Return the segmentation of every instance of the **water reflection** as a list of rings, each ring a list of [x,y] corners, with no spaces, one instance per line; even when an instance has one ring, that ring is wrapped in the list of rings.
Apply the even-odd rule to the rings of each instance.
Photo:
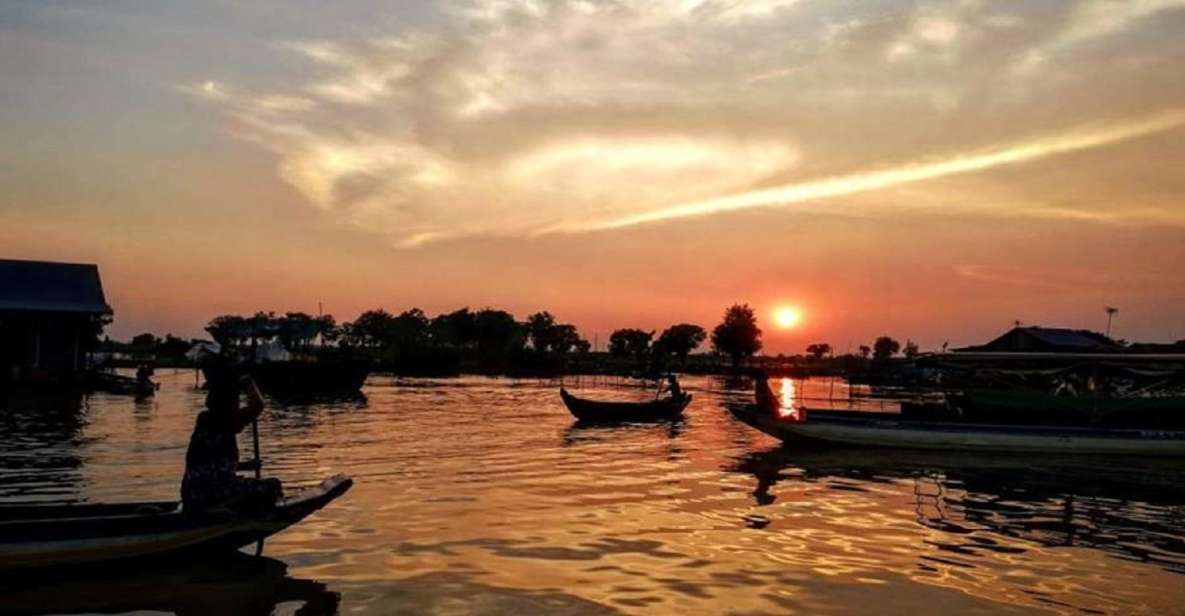
[[[78,392],[59,393],[11,391],[0,393],[0,474],[0,499],[33,502],[63,501],[68,502],[80,500],[82,460],[78,449],[85,441],[83,433],[87,424],[85,398]]]
[[[143,611],[172,613],[180,616],[218,614],[272,615],[281,604],[295,603],[295,614],[307,616],[337,614],[340,596],[318,581],[290,578],[287,566],[281,561],[234,552],[225,556],[172,567],[109,568],[64,576],[28,576],[22,579],[8,578],[0,582],[0,616],[46,614],[115,613]]]
[[[917,523],[943,533],[928,543],[947,555],[943,561],[971,565],[965,558],[987,551],[1006,553],[1025,552],[1024,541],[1041,547],[1083,547],[1100,550],[1119,558],[1150,563],[1172,572],[1185,573],[1185,474],[1177,462],[1139,459],[1040,458],[943,452],[875,451],[847,448],[777,448],[740,457],[731,470],[753,475],[758,480],[752,496],[758,505],[771,505],[779,499],[778,483],[787,482],[821,484],[832,490],[868,490],[870,485],[905,482],[911,489]]]

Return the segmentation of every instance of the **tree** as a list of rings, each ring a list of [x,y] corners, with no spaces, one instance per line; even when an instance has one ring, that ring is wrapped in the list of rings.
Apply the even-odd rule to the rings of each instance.
[[[655,332],[648,332],[638,329],[626,328],[613,331],[610,337],[608,351],[613,355],[623,357],[633,357],[640,360],[646,357],[650,350],[650,344]]]
[[[812,357],[816,361],[821,360],[824,356],[829,355],[832,351],[831,345],[827,343],[816,343],[808,346],[806,350]]]
[[[704,342],[707,336],[706,331],[700,326],[687,323],[680,323],[667,328],[659,336],[654,345],[655,349],[662,353],[671,353],[678,357],[681,364],[685,364],[687,356]]]
[[[862,359],[867,360],[872,352],[872,348],[867,345],[859,345],[859,353]]]
[[[207,325],[205,329],[215,341],[224,346],[235,346],[248,336],[246,319],[237,315],[221,315],[212,319]]]
[[[919,349],[918,345],[913,341],[908,339],[903,349],[903,355],[907,358],[912,358],[916,357],[919,353]]]
[[[377,348],[383,345],[388,338],[394,316],[382,309],[365,311],[353,321],[344,325],[346,341],[352,345],[371,348]]]
[[[900,350],[900,343],[888,336],[881,336],[874,341],[873,350],[873,358],[878,361],[883,361],[889,359]]]
[[[739,367],[744,359],[758,352],[762,347],[761,337],[762,331],[758,328],[753,309],[746,304],[732,306],[727,309],[722,322],[714,329],[711,337],[713,348],[719,353],[730,356],[734,367]]]
[[[553,315],[546,311],[542,311],[529,316],[525,324],[526,334],[531,345],[536,351],[548,352],[555,343],[554,337],[556,324]]]
[[[475,315],[467,308],[462,308],[451,313],[439,315],[432,319],[429,327],[433,341],[441,345],[464,349],[472,346],[475,342]]]
[[[484,355],[499,354],[523,347],[525,340],[521,326],[514,318],[512,314],[504,311],[487,308],[474,313],[474,335],[476,344],[480,352]]]
[[[575,326],[570,324],[561,324],[553,327],[549,335],[550,339],[549,348],[553,352],[563,355],[575,350],[579,352],[587,352],[591,345],[580,337]]]

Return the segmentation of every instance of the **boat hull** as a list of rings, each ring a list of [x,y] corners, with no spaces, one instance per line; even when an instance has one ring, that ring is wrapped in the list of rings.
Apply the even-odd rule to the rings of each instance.
[[[754,410],[736,415],[744,422],[770,435],[788,442],[802,441],[853,446],[981,452],[996,452],[1177,457],[1185,457],[1185,432],[1177,431],[1118,429],[1098,429],[1052,426],[1015,426],[1011,425],[913,421],[890,417],[880,413],[850,413],[852,417],[841,417],[842,412],[818,413],[806,412],[805,420],[789,420]]]
[[[136,505],[17,506],[0,508],[0,570],[79,566],[157,558],[174,558],[195,553],[231,550],[254,543],[285,529],[325,506],[350,488],[353,482],[343,475],[324,480],[318,487],[281,499],[274,508],[254,516],[186,515],[176,503],[147,503]]]
[[[678,399],[665,399],[648,402],[613,402],[586,400],[573,396],[564,389],[561,389],[561,397],[569,412],[580,421],[592,423],[601,422],[652,421],[674,419],[680,417],[693,398],[689,393]]]

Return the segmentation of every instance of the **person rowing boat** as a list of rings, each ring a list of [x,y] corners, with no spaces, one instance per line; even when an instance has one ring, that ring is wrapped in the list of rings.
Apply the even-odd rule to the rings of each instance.
[[[187,451],[185,472],[181,487],[181,496],[184,509],[189,512],[224,510],[244,512],[260,511],[272,507],[282,495],[282,485],[278,479],[245,478],[236,474],[240,468],[238,447],[236,435],[248,426],[253,425],[264,408],[262,396],[253,380],[240,372],[225,355],[208,358],[203,368],[207,378],[206,410],[198,415]],[[240,395],[246,393],[246,404],[240,407]]]

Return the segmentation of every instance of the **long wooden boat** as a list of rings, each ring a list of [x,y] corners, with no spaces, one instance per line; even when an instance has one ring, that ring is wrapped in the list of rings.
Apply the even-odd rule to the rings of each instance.
[[[794,413],[784,413],[771,393],[758,390],[758,404],[731,408],[733,414],[749,425],[786,442],[800,441],[859,446],[963,451],[1185,457],[1185,431],[1146,429],[1113,429],[1086,427],[997,424],[909,419],[897,413],[797,409]]]
[[[262,392],[273,396],[300,396],[330,394],[347,394],[359,392],[371,370],[370,362],[360,359],[325,359],[317,361],[303,361],[297,360],[260,362],[249,366],[248,370]]]
[[[263,393],[280,395],[289,394],[348,393],[359,392],[370,372],[370,363],[364,360],[337,359],[310,362],[298,361],[262,362],[252,366],[251,373]]]
[[[280,499],[274,508],[255,515],[237,514],[187,514],[177,501],[116,504],[0,507],[0,570],[76,566],[117,561],[121,562],[151,558],[171,558],[184,554],[231,550],[260,541],[298,522],[343,494],[353,485],[350,478],[339,475],[327,479],[318,486]]]
[[[643,402],[597,401],[579,398],[570,394],[565,388],[561,388],[561,398],[568,409],[578,420],[590,422],[635,421],[649,421],[678,418],[691,401],[693,395],[685,394],[680,398],[667,398]]]

